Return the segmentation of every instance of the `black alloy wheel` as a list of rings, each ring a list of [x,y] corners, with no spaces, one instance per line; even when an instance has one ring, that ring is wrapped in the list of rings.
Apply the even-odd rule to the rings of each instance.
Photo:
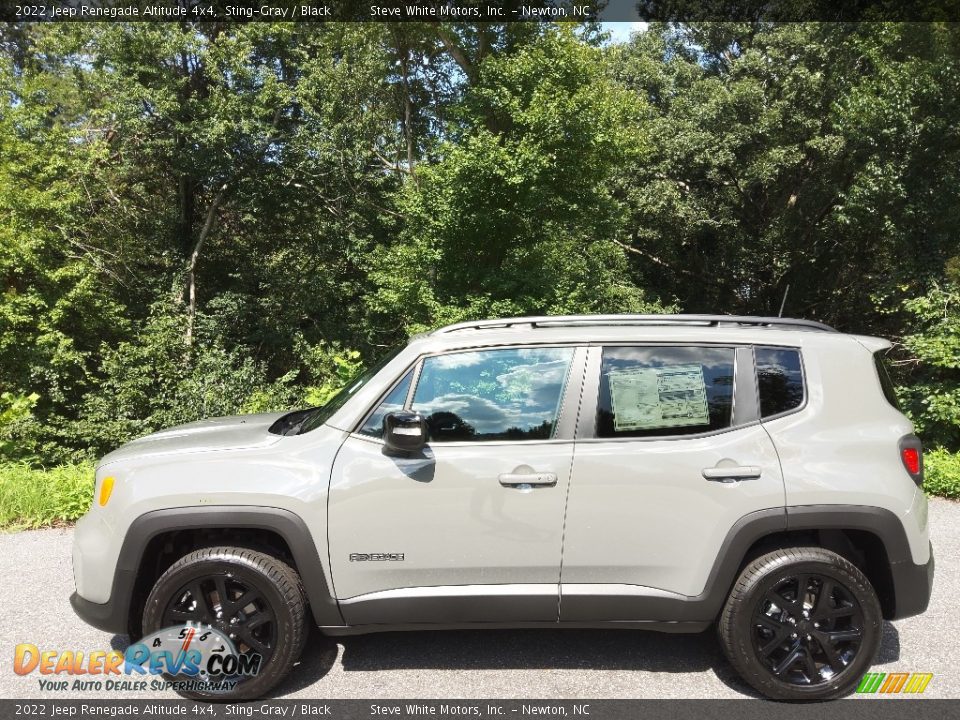
[[[168,627],[190,623],[195,625],[213,627],[232,641],[238,653],[245,654],[254,652],[260,654],[265,664],[271,657],[276,644],[277,630],[276,613],[266,601],[262,592],[246,580],[242,580],[228,572],[190,581],[173,594],[163,613],[163,626]]]
[[[184,647],[203,648],[202,662],[208,662],[215,654],[214,664],[202,667],[200,676],[163,676],[178,683],[173,688],[185,697],[211,701],[232,702],[262,698],[286,676],[300,656],[307,634],[306,601],[298,573],[285,562],[264,552],[238,547],[209,547],[193,551],[171,565],[156,582],[146,601],[143,613],[143,633],[147,635],[173,630],[172,638],[184,638]],[[209,645],[222,635],[232,644],[237,664],[227,671],[226,657],[234,654],[228,649]],[[259,661],[247,665],[247,672],[241,671],[240,658],[256,661],[253,655],[260,655]],[[181,681],[206,679],[212,682],[198,689],[198,683],[185,683]],[[236,681],[225,689],[224,684],[220,680]],[[204,633],[208,627],[220,633]],[[204,677],[203,669],[211,671]]]
[[[754,612],[754,649],[758,657],[774,675],[791,684],[805,686],[827,683],[847,668],[855,659],[863,640],[863,611],[855,596],[835,579],[823,575],[802,573],[781,580],[761,598]]]
[[[735,582],[725,604],[718,623],[719,638],[727,659],[745,681],[764,696],[777,700],[812,701],[837,698],[852,692],[871,665],[880,645],[883,618],[879,601],[872,585],[862,571],[847,559],[825,548],[812,546],[776,549],[748,562]]]

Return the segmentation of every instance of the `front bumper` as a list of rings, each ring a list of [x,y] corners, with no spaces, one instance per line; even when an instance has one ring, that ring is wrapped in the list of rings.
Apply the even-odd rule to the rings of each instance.
[[[116,634],[128,634],[128,603],[116,603],[113,597],[105,603],[95,603],[86,599],[75,592],[70,595],[70,603],[75,613],[86,623],[100,630]]]
[[[101,630],[121,634],[128,633],[130,601],[134,586],[135,570],[123,567],[120,556],[123,538],[118,536],[103,518],[93,513],[89,513],[78,522],[75,530],[72,557],[74,579],[76,592],[71,595],[70,602],[76,614],[87,623]]]
[[[923,613],[928,607],[931,594],[935,571],[935,564],[933,551],[931,543],[928,563],[922,564],[913,564],[910,560],[891,564],[891,572],[894,588],[894,615],[889,619],[900,619]]]

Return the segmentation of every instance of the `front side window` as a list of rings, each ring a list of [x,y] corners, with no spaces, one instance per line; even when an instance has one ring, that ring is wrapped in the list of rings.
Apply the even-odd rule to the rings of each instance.
[[[566,380],[574,352],[573,348],[513,348],[452,353],[425,358],[410,408],[424,415],[427,420],[432,441],[476,441],[550,439],[555,429]]]
[[[765,418],[794,410],[802,405],[804,398],[804,386],[800,352],[795,349],[764,347],[756,347],[755,357],[761,416]]]
[[[732,423],[735,350],[730,348],[688,347],[604,347],[603,352],[596,424],[597,437],[603,438],[668,436],[704,433],[730,427]]]

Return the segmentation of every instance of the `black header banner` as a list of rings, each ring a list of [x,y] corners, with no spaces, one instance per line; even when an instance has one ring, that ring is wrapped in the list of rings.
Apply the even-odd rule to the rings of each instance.
[[[34,0],[3,0],[0,4],[0,20],[11,22],[93,22],[119,21],[180,22],[331,22],[536,22],[745,21],[749,22],[842,21],[921,21],[960,22],[960,0],[756,0],[528,0],[524,3],[513,0]]]

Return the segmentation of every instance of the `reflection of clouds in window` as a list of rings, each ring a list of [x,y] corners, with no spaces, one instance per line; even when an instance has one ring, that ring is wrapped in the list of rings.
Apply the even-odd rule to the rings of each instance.
[[[402,403],[394,403],[384,402],[375,412],[367,424],[375,428],[379,428],[383,418],[387,413],[398,412],[403,409]]]
[[[702,366],[705,373],[729,372],[731,368],[731,351],[727,348],[696,348],[678,347],[662,348],[632,347],[628,346],[605,350],[604,365],[608,368],[633,367],[658,367],[675,364],[694,363]]]
[[[788,375],[799,375],[800,371],[797,365],[796,353],[791,351],[763,351],[760,353],[762,359],[758,359],[758,366],[761,372]]]
[[[482,352],[464,352],[462,353],[456,353],[429,358],[430,364],[434,365],[436,369],[454,369],[473,366],[482,363],[486,354]]]
[[[760,368],[762,372],[774,374],[781,374],[785,375],[797,372],[779,363],[768,363],[763,364]]]
[[[544,408],[539,411],[522,411],[517,402],[507,406],[500,406],[491,400],[470,395],[450,393],[425,403],[414,403],[413,409],[426,415],[433,415],[441,413],[450,413],[469,423],[478,434],[500,433],[509,428],[525,429],[536,426],[553,419],[553,408]]]
[[[556,402],[565,377],[568,364],[568,360],[553,360],[537,363],[517,366],[497,377],[497,381],[506,391],[524,395],[522,402],[527,406],[548,406]]]

